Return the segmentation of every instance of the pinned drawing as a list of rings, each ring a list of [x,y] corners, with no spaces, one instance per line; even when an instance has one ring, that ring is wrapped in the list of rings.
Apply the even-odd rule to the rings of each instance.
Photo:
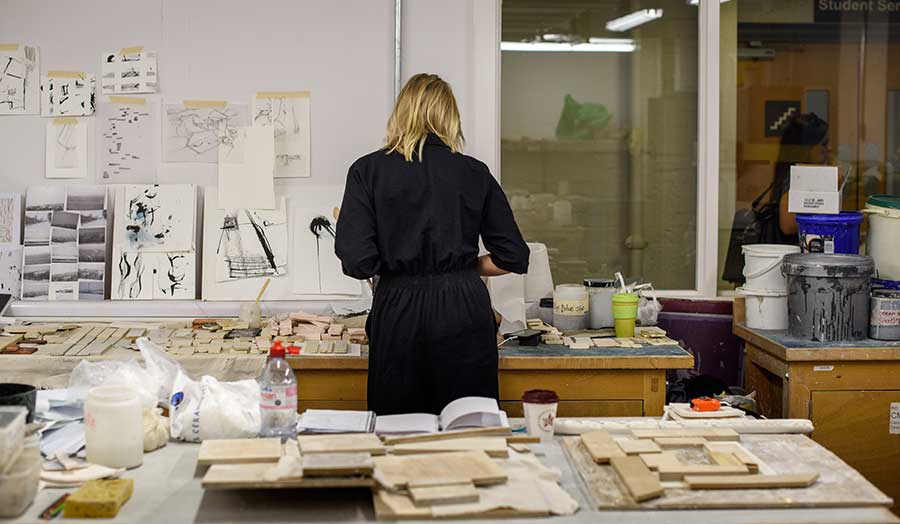
[[[134,252],[130,253],[124,252],[119,254],[113,269],[114,274],[112,299],[139,300],[162,299],[195,299],[195,254],[191,252],[165,253]]]
[[[102,183],[153,183],[156,179],[158,132],[156,125],[158,115],[157,104],[144,98],[128,97],[110,97],[110,103],[99,103],[97,109],[99,145],[98,181]]]
[[[155,269],[155,293],[160,293],[165,297],[175,299],[195,299],[195,262],[196,258],[193,253],[176,252],[158,254]]]
[[[117,52],[106,52],[101,57],[101,89],[103,94],[153,93],[158,91],[157,60],[157,54],[153,51],[146,51],[139,47],[123,49]]]
[[[60,71],[50,71],[47,76],[42,76],[40,88],[41,92],[41,115],[47,117],[70,116],[89,116],[94,114],[95,106],[95,76],[89,73]]]
[[[85,178],[90,171],[92,156],[88,143],[92,128],[91,120],[87,119],[78,120],[74,118],[65,117],[55,119],[46,125],[45,172],[45,178]]]
[[[220,282],[269,276],[278,277],[287,274],[287,229],[283,198],[277,210],[261,210],[241,209],[224,211],[219,224],[220,234],[216,248],[216,280]]]
[[[238,136],[238,128],[250,126],[249,109],[247,105],[230,105],[223,102],[186,101],[182,104],[166,104],[166,123],[164,134],[165,162],[193,162],[214,163],[218,161],[218,148],[229,150],[233,148]]]
[[[330,209],[295,210],[291,222],[292,226],[294,252],[304,254],[295,263],[295,270],[293,274],[293,293],[298,294],[326,294],[357,295],[361,294],[361,283],[343,274],[341,264],[334,252],[334,241],[338,210],[334,208]]]
[[[114,262],[117,266],[113,268],[114,273],[113,294],[112,299],[153,299],[150,278],[150,272],[146,272],[142,253],[121,253]]]
[[[260,92],[253,101],[253,126],[270,127],[274,128],[275,150],[275,178],[310,177],[310,92]]]
[[[21,280],[22,276],[21,271],[23,259],[23,247],[14,245],[0,245],[0,294],[9,294],[16,298],[21,297]]]
[[[234,147],[219,147],[218,184],[218,206],[222,209],[273,209],[275,205],[274,184],[273,174],[275,165],[273,156],[274,146],[273,128],[268,127],[239,127]]]
[[[0,45],[0,115],[36,115],[40,113],[39,51],[37,47],[12,44]]]
[[[20,244],[21,214],[21,195],[17,193],[0,193],[0,246],[7,244],[11,244],[16,245]]]

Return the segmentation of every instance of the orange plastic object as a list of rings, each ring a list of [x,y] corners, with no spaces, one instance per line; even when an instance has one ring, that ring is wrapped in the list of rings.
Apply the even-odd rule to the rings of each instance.
[[[692,410],[698,412],[703,412],[716,411],[720,409],[721,405],[720,401],[714,398],[708,397],[700,397],[692,400],[691,402]]]

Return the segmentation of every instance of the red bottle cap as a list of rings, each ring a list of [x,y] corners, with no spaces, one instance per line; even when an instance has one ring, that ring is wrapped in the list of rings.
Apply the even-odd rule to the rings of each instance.
[[[269,353],[270,358],[285,358],[285,349],[280,341],[275,341],[270,349],[270,355]]]
[[[291,355],[299,355],[300,353],[300,348],[297,346],[292,345],[287,347],[287,353]]]

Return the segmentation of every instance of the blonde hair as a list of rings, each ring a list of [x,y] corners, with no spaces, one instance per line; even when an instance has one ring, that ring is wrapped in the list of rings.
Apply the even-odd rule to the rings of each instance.
[[[450,85],[437,75],[421,73],[410,78],[400,92],[387,125],[386,150],[390,153],[396,151],[403,155],[407,161],[412,161],[413,156],[417,151],[420,162],[425,141],[428,133],[434,133],[454,152],[459,152],[464,143],[457,104]]]

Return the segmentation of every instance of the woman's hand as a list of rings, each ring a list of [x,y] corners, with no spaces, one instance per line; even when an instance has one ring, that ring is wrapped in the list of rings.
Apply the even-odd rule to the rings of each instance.
[[[507,271],[502,269],[495,265],[490,255],[484,255],[478,258],[478,271],[480,276],[487,277],[500,276],[510,273]]]

